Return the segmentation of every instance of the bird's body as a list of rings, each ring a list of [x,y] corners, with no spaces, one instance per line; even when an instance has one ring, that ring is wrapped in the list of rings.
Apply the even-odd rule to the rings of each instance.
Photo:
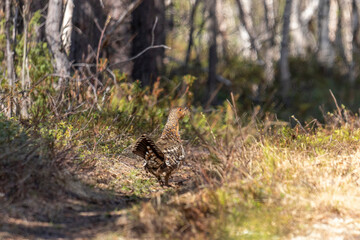
[[[185,152],[181,140],[179,133],[179,119],[183,118],[188,112],[187,108],[182,108],[173,108],[170,112],[167,122],[161,136],[156,143],[146,135],[142,135],[136,142],[132,150],[134,154],[135,154],[145,159],[144,162],[144,166],[145,170],[151,173],[157,177],[158,181],[162,184],[168,185],[168,180],[174,170],[178,169],[185,158]],[[161,176],[165,172],[165,183],[162,181]]]

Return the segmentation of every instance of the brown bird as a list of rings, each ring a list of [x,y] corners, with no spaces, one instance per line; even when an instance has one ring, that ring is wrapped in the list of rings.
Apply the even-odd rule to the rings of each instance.
[[[179,132],[179,120],[189,113],[188,108],[177,107],[172,109],[171,110],[165,127],[159,139],[156,143],[146,135],[142,135],[136,142],[132,150],[133,153],[145,159],[144,164],[145,170],[156,176],[160,184],[168,186],[168,180],[174,170],[178,169],[185,158],[185,152],[181,140]],[[165,182],[163,182],[161,175],[165,172]]]

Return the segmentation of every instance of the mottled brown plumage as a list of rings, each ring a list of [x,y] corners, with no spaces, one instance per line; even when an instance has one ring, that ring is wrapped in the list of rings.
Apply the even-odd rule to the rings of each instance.
[[[171,109],[167,122],[161,135],[159,139],[156,143],[146,135],[142,135],[136,142],[132,150],[134,154],[135,154],[145,159],[144,164],[144,168],[149,172],[156,176],[161,185],[168,185],[169,178],[175,169],[179,168],[181,164],[185,157],[185,152],[181,140],[179,133],[179,120],[189,113],[189,109],[179,107]],[[165,172],[165,182],[162,181],[161,175]]]

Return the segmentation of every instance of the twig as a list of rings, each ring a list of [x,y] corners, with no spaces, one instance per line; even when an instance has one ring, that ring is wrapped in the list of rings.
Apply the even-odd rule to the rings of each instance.
[[[298,119],[293,115],[292,114],[291,118],[294,119],[304,132],[304,133],[308,133],[304,127],[302,125]]]
[[[220,83],[216,89],[212,93],[205,106],[205,109],[209,109],[210,106],[212,102],[217,95],[219,91],[220,91],[224,84],[222,83]]]
[[[333,99],[337,109],[339,116],[340,117],[342,118],[341,108],[340,108],[334,95],[332,91],[331,90],[330,88],[329,91]]]
[[[100,0],[100,4],[102,8],[105,8],[103,1],[104,0]]]
[[[106,36],[110,36],[117,27],[124,21],[126,17],[130,14],[139,6],[142,1],[143,0],[138,0],[135,2],[131,3],[127,10],[124,12],[112,26],[107,33]]]
[[[160,48],[171,49],[171,48],[165,45],[153,45],[155,46],[150,46],[146,48],[135,56],[125,60],[116,62],[112,64],[108,65],[108,67],[96,73],[84,78],[73,80],[76,81],[80,82],[85,81],[87,81],[93,78],[106,71],[108,71],[108,68],[115,66],[115,65],[124,63],[129,62],[139,57],[146,52],[152,49]],[[44,76],[33,85],[31,89],[24,91],[18,92],[21,93],[30,92],[35,89],[35,87],[45,80],[46,78],[51,77],[55,77],[66,78],[70,80],[71,80],[71,76],[69,75],[60,74],[56,73],[51,73],[53,74],[47,74]],[[80,66],[89,67],[96,66],[95,64],[77,63],[72,65],[74,66]],[[0,93],[0,94],[4,94],[4,95],[3,99],[11,95],[11,93],[6,94],[4,93]]]
[[[103,29],[102,28],[101,34],[98,45],[96,57],[96,71],[100,70],[98,68],[98,66],[99,56],[102,43],[102,40],[104,36],[105,31],[109,23],[110,23],[111,17],[109,14],[108,16]]]
[[[112,67],[116,65],[132,61],[137,58],[144,54],[146,52],[152,49],[163,48],[167,49],[171,49],[171,48],[165,45],[161,44],[162,45],[158,45],[150,46],[146,48],[136,55],[135,56],[128,59],[127,60],[119,61],[109,65],[108,67]]]
[[[155,36],[155,30],[157,25],[158,19],[158,17],[156,17],[155,20],[152,30],[152,37],[151,46],[155,45],[154,44]]]

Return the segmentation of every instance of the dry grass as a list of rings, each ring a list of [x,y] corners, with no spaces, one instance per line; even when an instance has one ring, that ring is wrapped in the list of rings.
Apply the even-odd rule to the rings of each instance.
[[[315,121],[303,126],[299,123],[293,128],[268,116],[264,122],[258,122],[256,114],[250,117],[249,125],[243,126],[233,106],[230,103],[222,114],[226,116],[223,125],[219,124],[219,114],[194,116],[196,121],[202,118],[207,119],[200,128],[194,123],[192,129],[195,134],[186,147],[189,159],[172,180],[174,188],[161,188],[153,178],[142,171],[141,162],[125,149],[122,155],[112,154],[112,149],[93,151],[84,151],[79,167],[73,171],[82,182],[78,184],[72,182],[64,188],[76,194],[81,204],[73,204],[74,199],[65,199],[69,203],[56,206],[60,209],[54,212],[59,213],[65,208],[72,208],[65,213],[74,218],[74,223],[58,216],[57,224],[54,231],[61,236],[64,231],[69,230],[68,238],[82,236],[98,239],[138,238],[161,239],[314,239],[330,238],[337,236],[351,238],[359,237],[360,205],[360,152],[359,143],[360,139],[359,118],[343,108],[326,115],[327,124],[321,125]],[[93,187],[93,191],[84,191],[83,182]],[[33,174],[30,184],[43,178]],[[105,195],[107,200],[96,199]],[[192,142],[199,142],[199,146],[193,146]],[[83,223],[83,218],[89,219],[87,223]],[[10,221],[21,221],[10,217]],[[64,182],[57,181],[62,187]],[[102,136],[108,136],[105,131]],[[39,225],[39,221],[32,224]]]
[[[259,130],[254,134],[254,125],[243,128],[236,127],[226,130],[233,140],[227,141],[230,136],[215,137],[216,133],[209,133],[212,143],[205,144],[208,150],[207,156],[193,157],[201,185],[193,191],[168,197],[158,195],[149,202],[134,207],[130,212],[131,222],[126,233],[128,237],[151,237],[199,239],[255,239],[296,238],[303,239],[316,236],[328,238],[333,232],[333,237],[338,236],[336,230],[330,231],[334,225],[341,229],[346,229],[346,223],[353,222],[355,229],[341,236],[352,238],[358,237],[360,214],[360,150],[359,146],[360,132],[357,128],[358,118],[343,109],[340,117],[338,113],[328,116],[331,121],[326,125],[298,126],[292,129],[282,124],[264,124],[266,129]],[[333,219],[337,219],[337,226],[333,224]],[[198,136],[205,141],[206,137]],[[347,120],[342,116],[346,114]]]

